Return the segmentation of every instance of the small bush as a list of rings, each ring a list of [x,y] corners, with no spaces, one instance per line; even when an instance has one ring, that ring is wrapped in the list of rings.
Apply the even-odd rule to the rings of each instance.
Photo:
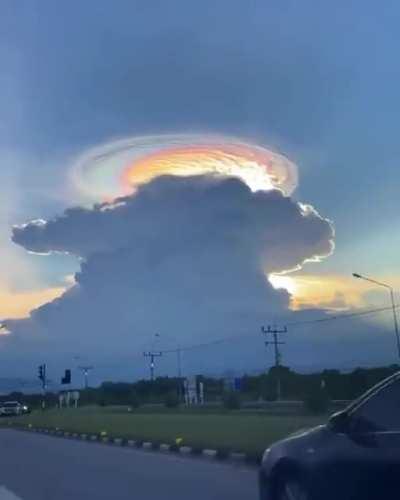
[[[165,401],[165,406],[168,408],[177,408],[179,405],[179,400],[176,394],[174,393],[170,393],[166,396]]]
[[[232,391],[226,394],[225,395],[223,401],[223,406],[227,409],[231,410],[240,409],[241,405],[241,401],[240,397],[237,393]]]
[[[303,401],[306,409],[310,412],[314,414],[319,414],[326,413],[329,408],[329,399],[327,394],[325,390],[319,388],[315,388],[310,391],[305,397]]]
[[[275,386],[274,388],[268,387],[270,388],[266,388],[263,392],[263,397],[265,401],[269,402],[273,402],[277,400],[277,392]]]
[[[224,460],[228,458],[230,454],[231,450],[228,448],[220,448],[218,449],[217,450],[217,456],[216,454],[217,459],[222,460]]]
[[[170,451],[173,452],[179,452],[179,446],[176,444],[171,444],[170,447]]]
[[[137,392],[132,392],[129,399],[129,405],[132,409],[137,408],[140,406],[140,401],[136,393]]]

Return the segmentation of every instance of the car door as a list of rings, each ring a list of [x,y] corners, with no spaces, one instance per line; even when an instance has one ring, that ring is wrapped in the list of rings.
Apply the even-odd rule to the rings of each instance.
[[[353,454],[358,459],[352,463],[353,471],[355,498],[376,500],[380,499],[391,500],[400,499],[400,380],[394,380],[363,401],[351,412],[348,436],[354,447]]]

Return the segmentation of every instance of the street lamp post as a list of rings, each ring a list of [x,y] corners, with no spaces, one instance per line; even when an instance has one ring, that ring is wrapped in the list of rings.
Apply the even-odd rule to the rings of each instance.
[[[396,311],[396,307],[394,297],[394,293],[393,288],[389,285],[370,278],[364,276],[357,273],[352,273],[353,277],[374,283],[375,284],[383,287],[389,290],[392,308],[393,313],[394,329],[396,337],[398,356],[400,359],[400,343],[398,323]]]

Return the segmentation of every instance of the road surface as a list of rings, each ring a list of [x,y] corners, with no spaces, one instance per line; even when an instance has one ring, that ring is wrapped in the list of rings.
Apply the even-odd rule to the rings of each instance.
[[[256,471],[249,468],[210,462],[194,458],[185,458],[172,454],[164,454],[95,443],[90,443],[0,428],[0,500],[160,500],[164,499],[185,500],[257,500]]]

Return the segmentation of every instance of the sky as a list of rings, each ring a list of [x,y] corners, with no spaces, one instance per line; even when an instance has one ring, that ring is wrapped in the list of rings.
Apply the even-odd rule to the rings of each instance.
[[[130,361],[112,362],[125,356],[126,347],[136,354],[151,343],[155,330],[164,331],[165,345],[189,344],[259,328],[260,323],[307,314],[311,315],[388,305],[387,291],[351,277],[353,271],[399,286],[397,246],[400,242],[398,198],[398,90],[400,82],[397,23],[400,8],[396,2],[386,1],[384,10],[370,1],[324,2],[211,0],[195,1],[98,1],[58,3],[32,0],[2,3],[0,38],[0,164],[0,318],[11,321],[2,349],[8,363],[21,359],[28,373],[36,363],[41,349],[67,364],[79,350],[82,357],[111,366],[108,374],[126,376]],[[377,320],[352,324],[352,333],[339,343],[334,364],[350,364],[348,350],[363,334],[363,349],[356,356],[358,363],[394,361],[390,317],[383,315]],[[338,339],[309,329],[302,340],[316,348],[303,353],[298,345],[287,347],[288,360],[301,367],[329,362],[326,347]],[[253,346],[240,361],[236,352],[245,352],[240,342],[231,346],[232,358],[226,366],[217,363],[218,354],[201,356],[210,370],[259,368],[267,357],[252,358]],[[257,172],[267,157],[273,159],[275,176],[284,172],[290,181],[275,181],[284,198],[265,188],[265,179],[244,176],[244,166]],[[234,175],[235,179],[208,179],[216,164],[225,168],[222,176]],[[193,220],[198,222],[199,233],[191,234]],[[135,239],[121,239],[121,232],[135,235]],[[194,354],[190,363],[204,368]],[[121,207],[113,205],[118,196],[124,197]],[[164,179],[163,174],[191,176]],[[275,274],[298,267],[283,277]],[[176,172],[178,157],[184,172]]]

